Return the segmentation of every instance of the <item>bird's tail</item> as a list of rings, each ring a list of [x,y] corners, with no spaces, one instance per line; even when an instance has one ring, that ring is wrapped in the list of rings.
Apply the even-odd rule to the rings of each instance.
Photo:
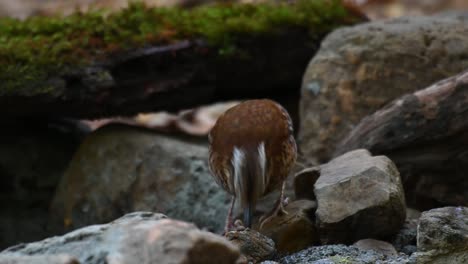
[[[244,223],[245,227],[251,228],[252,222],[252,217],[255,205],[251,202],[247,202],[247,204],[244,208],[243,217],[244,215]]]
[[[244,226],[251,228],[253,215],[258,198],[262,196],[265,189],[265,170],[266,162],[264,144],[262,143],[256,148],[248,149],[234,149],[234,168],[235,176],[234,183],[236,186],[236,196],[240,197],[241,206],[243,210],[244,218]]]

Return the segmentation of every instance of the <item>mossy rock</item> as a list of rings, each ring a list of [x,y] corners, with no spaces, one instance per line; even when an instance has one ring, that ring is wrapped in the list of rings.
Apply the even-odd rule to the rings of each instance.
[[[246,40],[251,43],[263,38],[272,39],[281,37],[290,30],[303,32],[317,47],[318,40],[336,27],[357,22],[359,18],[349,13],[339,0],[324,1],[320,0],[300,0],[293,4],[284,3],[276,4],[271,3],[253,4],[214,4],[188,9],[173,7],[157,8],[149,7],[142,3],[134,3],[120,11],[112,13],[105,10],[96,10],[85,13],[76,13],[69,16],[31,17],[23,21],[10,18],[0,19],[0,96],[18,97],[25,96],[40,96],[45,95],[55,98],[61,98],[72,89],[79,89],[80,85],[71,85],[65,75],[83,75],[81,71],[88,71],[90,66],[109,64],[109,59],[126,52],[149,47],[170,45],[186,40],[201,40],[209,50],[211,63],[217,63],[221,60],[228,61],[234,58],[255,59],[251,51],[245,47]],[[109,71],[97,70],[92,77],[104,82],[112,80]]]

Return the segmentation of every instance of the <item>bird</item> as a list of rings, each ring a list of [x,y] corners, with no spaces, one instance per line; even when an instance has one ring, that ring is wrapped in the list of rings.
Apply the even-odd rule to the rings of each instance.
[[[209,168],[216,183],[231,195],[231,203],[226,220],[224,230],[225,234],[233,228],[232,214],[237,198],[243,213],[243,227],[252,228],[252,217],[259,199],[272,192],[279,189],[281,194],[270,212],[260,218],[260,227],[278,214],[287,214],[283,206],[284,197],[285,181],[297,158],[297,148],[293,133],[293,124],[290,116],[285,108],[275,101],[268,99],[250,99],[237,104],[220,115],[215,124],[208,134],[209,146]]]

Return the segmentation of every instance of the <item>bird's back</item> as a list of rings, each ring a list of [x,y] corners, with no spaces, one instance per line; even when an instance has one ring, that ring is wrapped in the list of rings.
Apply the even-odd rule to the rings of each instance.
[[[210,167],[218,183],[222,185],[228,192],[233,193],[232,186],[230,186],[228,180],[232,171],[232,157],[234,148],[250,150],[257,150],[260,144],[264,144],[267,163],[266,176],[268,180],[265,193],[267,193],[278,187],[281,182],[286,178],[288,173],[296,158],[296,147],[292,133],[292,122],[286,110],[278,104],[270,100],[265,99],[261,100],[252,100],[246,101],[229,109],[218,119],[216,124],[210,132]]]

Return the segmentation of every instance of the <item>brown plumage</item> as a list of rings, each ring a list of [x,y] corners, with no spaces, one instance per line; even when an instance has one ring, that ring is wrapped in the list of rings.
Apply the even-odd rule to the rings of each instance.
[[[232,226],[231,215],[236,198],[240,199],[240,203],[244,213],[244,225],[250,228],[252,214],[259,198],[281,187],[281,193],[277,204],[270,214],[270,216],[283,211],[282,205],[284,182],[296,159],[296,145],[293,135],[292,121],[286,110],[274,101],[265,99],[261,100],[248,100],[229,109],[218,119],[209,136],[210,144],[210,153],[209,162],[211,171],[217,183],[233,196],[231,207],[226,222],[226,231]]]

